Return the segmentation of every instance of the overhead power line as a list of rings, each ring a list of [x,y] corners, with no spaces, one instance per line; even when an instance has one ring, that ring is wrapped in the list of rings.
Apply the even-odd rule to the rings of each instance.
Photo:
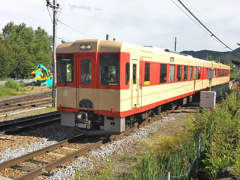
[[[77,32],[82,34],[91,38],[95,39],[97,39],[93,37],[84,33],[79,31],[64,23],[59,20],[57,21],[64,25],[70,28],[71,29],[76,31]]]
[[[207,31],[211,34],[211,36],[215,38],[222,44],[227,48],[233,51],[233,49],[228,46],[222,41],[213,33],[197,18],[183,3],[179,0],[178,0],[181,5],[196,19]]]
[[[50,17],[52,24],[53,22],[49,9],[48,6],[46,6]]]
[[[201,26],[189,15],[176,3],[175,4],[174,0],[171,0],[183,13],[187,16],[198,26],[206,33],[208,34],[208,32]]]

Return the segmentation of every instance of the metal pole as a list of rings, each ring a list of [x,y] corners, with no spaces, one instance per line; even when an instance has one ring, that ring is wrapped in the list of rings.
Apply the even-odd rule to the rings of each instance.
[[[170,180],[171,174],[170,176],[170,171],[166,171],[165,178],[166,180]]]
[[[57,92],[56,81],[56,39],[57,29],[56,22],[57,24],[56,18],[57,10],[56,3],[57,5],[57,0],[53,0],[53,8],[52,6],[53,10],[53,59],[52,57],[53,61],[53,78],[52,95],[52,107],[56,107],[56,96]]]
[[[197,176],[199,179],[199,163],[201,152],[201,136],[202,135],[198,134],[198,141],[197,150],[197,154],[196,169]]]
[[[212,78],[210,78],[209,81],[209,91],[211,91]]]
[[[239,73],[238,74],[239,84],[240,86],[240,65],[235,65],[238,69]]]
[[[174,51],[176,51],[176,46],[177,38],[175,36],[175,44]]]

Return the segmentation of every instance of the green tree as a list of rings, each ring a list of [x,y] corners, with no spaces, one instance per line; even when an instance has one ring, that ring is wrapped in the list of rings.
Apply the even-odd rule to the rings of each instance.
[[[209,61],[213,61],[218,62],[218,60],[219,62],[218,57],[210,55],[209,54],[208,59]]]
[[[46,33],[47,32],[39,27],[34,31],[32,27],[28,27],[23,23],[18,25],[14,25],[14,23],[10,21],[3,29],[0,38],[1,43],[0,47],[2,47],[0,50],[0,66],[0,68],[3,63],[5,68],[3,74],[0,73],[0,77],[8,76],[18,78],[24,78],[29,77],[31,73],[36,67],[38,63],[42,63],[46,66],[50,66],[51,62],[51,50],[52,38]]]
[[[14,60],[15,60],[11,67],[11,70],[10,77],[21,78],[28,78],[33,70],[36,68],[33,62],[32,56],[23,49],[25,48],[18,45],[12,45],[12,47],[14,50],[15,55],[14,56]]]
[[[220,58],[220,62],[224,64],[229,64],[227,65],[231,64],[231,60],[233,59],[237,59],[237,58],[231,55],[227,55],[229,56],[221,56]]]
[[[5,78],[9,76],[10,75],[11,67],[13,56],[12,52],[10,51],[9,50],[1,40],[0,41],[0,78]]]
[[[40,63],[46,65],[44,66],[48,66],[52,64],[52,53],[51,49],[52,41],[52,36],[49,36],[46,32],[46,31],[42,29],[39,26],[37,30],[35,30],[35,46],[36,44],[34,51],[34,55],[35,53],[36,60],[35,64],[36,64]]]

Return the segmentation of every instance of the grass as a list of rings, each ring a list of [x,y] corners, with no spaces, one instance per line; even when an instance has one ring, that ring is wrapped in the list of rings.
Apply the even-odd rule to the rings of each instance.
[[[188,117],[188,130],[184,133],[172,136],[163,140],[159,143],[159,147],[154,149],[153,153],[146,154],[136,168],[133,169],[133,179],[164,179],[165,170],[171,170],[171,175],[176,176],[186,173],[190,166],[196,153],[196,138],[198,134],[202,134],[202,156],[201,163],[202,173],[205,179],[218,179],[218,172],[223,168],[229,166],[235,166],[236,170],[232,173],[238,178],[240,178],[240,142],[234,143],[234,141],[240,137],[240,117],[239,113],[240,103],[240,97],[238,93],[231,93],[230,95],[226,95],[227,99],[223,104],[217,105],[215,110],[203,109],[203,111],[195,114],[197,115]],[[188,179],[196,177],[194,166],[189,175],[181,178],[182,179]]]
[[[172,176],[182,175],[186,173],[190,167],[196,155],[197,150],[196,145],[197,147],[196,141],[194,137],[190,137],[187,133],[183,132],[176,134],[173,136],[166,137],[160,140],[160,143],[156,146],[152,146],[150,152],[143,155],[142,159],[135,168],[134,165],[132,171],[133,175],[133,179],[154,179],[152,180],[159,179],[165,179],[165,174],[166,170],[171,171]],[[180,179],[188,179],[188,177],[184,176]],[[177,180],[181,178],[176,178]]]
[[[5,86],[0,86],[0,97],[3,98],[1,97],[6,97],[18,95],[24,94],[24,93],[26,90],[27,89],[22,86],[20,87],[18,83],[18,82],[15,81],[11,79],[9,80],[5,83]]]
[[[0,98],[8,97],[13,96],[25,94],[26,90],[25,88],[19,88],[18,90],[14,89],[4,86],[0,86]]]
[[[15,81],[11,79],[4,84],[6,85],[0,85],[0,98],[2,98],[14,96],[27,94],[31,93],[35,93],[37,89],[37,92],[42,90],[49,90],[53,87],[49,86],[50,87],[40,86],[36,87],[32,86],[27,86],[24,84],[19,85],[18,82]]]
[[[232,72],[230,75],[231,78],[239,78],[239,72]]]
[[[112,167],[112,163],[111,159],[110,159],[106,161],[104,166],[100,167],[99,169],[95,170],[94,171],[90,169],[86,170],[87,171],[83,174],[81,174],[81,173],[77,171],[75,175],[75,180],[81,179],[88,180],[110,180],[115,179],[117,178],[114,171],[113,171],[111,167]]]

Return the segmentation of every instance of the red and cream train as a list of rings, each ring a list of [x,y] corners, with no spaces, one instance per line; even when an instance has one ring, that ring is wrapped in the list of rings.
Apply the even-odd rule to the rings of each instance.
[[[135,116],[152,109],[156,110],[157,113],[166,105],[172,102],[184,103],[187,98],[191,99],[193,95],[198,95],[200,91],[205,90],[209,87],[209,79],[207,79],[207,71],[215,69],[215,78],[212,79],[212,87],[220,86],[229,83],[230,75],[230,67],[226,65],[209,61],[198,59],[191,56],[170,52],[159,48],[139,46],[123,42],[103,40],[79,40],[74,42],[61,44],[57,48],[57,108],[61,115],[61,125],[66,126],[77,127],[85,129],[96,129],[114,132],[121,132],[125,130],[126,123],[132,120]]]

